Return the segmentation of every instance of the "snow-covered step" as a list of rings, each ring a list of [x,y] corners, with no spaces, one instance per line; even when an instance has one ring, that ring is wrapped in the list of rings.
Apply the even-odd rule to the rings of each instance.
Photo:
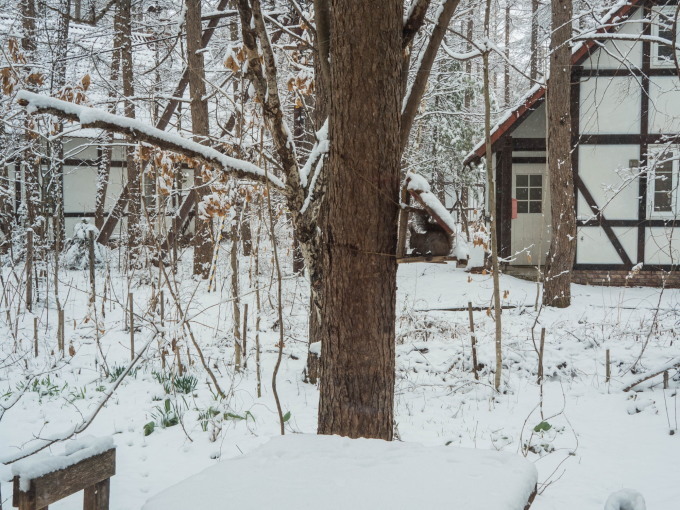
[[[273,438],[269,442],[247,455],[219,463],[154,496],[144,505],[143,510],[185,510],[190,508],[223,509],[252,509],[275,508],[279,510],[331,509],[373,509],[458,508],[468,510],[523,510],[536,487],[537,473],[533,464],[519,455],[502,452],[441,446],[428,447],[412,443],[389,442],[371,439],[351,439],[339,437],[296,434]]]

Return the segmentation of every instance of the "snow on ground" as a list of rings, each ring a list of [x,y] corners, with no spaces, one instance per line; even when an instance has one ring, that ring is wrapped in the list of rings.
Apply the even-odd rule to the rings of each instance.
[[[491,302],[491,277],[468,274],[450,264],[405,264],[400,267],[398,284],[396,430],[399,440],[434,446],[472,447],[518,453],[536,464],[540,491],[532,510],[603,509],[609,494],[627,488],[641,492],[649,509],[668,509],[680,506],[680,436],[669,432],[677,430],[677,373],[671,370],[670,389],[663,390],[659,376],[642,385],[639,392],[622,393],[623,382],[632,378],[631,366],[640,357],[634,372],[650,371],[680,353],[677,339],[680,299],[678,290],[573,286],[574,303],[568,310],[535,309],[537,284],[502,275],[503,304],[515,307],[503,311],[504,353],[503,394],[493,393],[494,323],[486,311],[474,312],[481,380],[473,378],[467,311],[445,311],[467,306],[468,301],[485,310]],[[193,346],[176,325],[178,314],[166,288],[166,341],[176,339],[183,364],[190,355],[189,377],[173,381],[174,356],[166,355],[167,370],[161,368],[158,343],[153,340],[140,366],[123,383],[84,434],[98,436],[113,435],[117,448],[117,474],[111,482],[111,510],[138,510],[150,497],[224,459],[240,457],[278,435],[279,423],[270,384],[278,337],[270,253],[263,254],[264,269],[258,282],[250,281],[251,260],[241,258],[243,303],[249,303],[247,368],[236,374],[234,370],[227,244],[221,253],[216,292],[206,293],[207,284],[191,279],[190,253],[186,252],[176,277],[177,291],[205,357],[227,396],[218,398]],[[159,269],[136,270],[129,282],[119,269],[122,257],[112,252],[107,269],[98,269],[98,293],[107,284],[103,318],[101,298],[97,301],[101,351],[96,346],[93,314],[88,309],[87,271],[60,271],[60,297],[65,303],[67,351],[72,344],[75,356],[57,357],[54,299],[46,312],[42,302],[34,309],[39,320],[39,357],[33,358],[33,316],[22,311],[16,321],[18,290],[3,295],[0,327],[0,406],[12,403],[28,383],[22,397],[0,417],[0,458],[6,459],[42,438],[69,430],[81,423],[131,358],[124,314],[128,291],[133,292],[138,319],[137,347],[149,333],[149,323],[159,320],[145,313]],[[285,348],[278,383],[284,413],[290,411],[287,434],[315,432],[318,389],[302,380],[306,351],[307,284],[286,267],[284,305]],[[254,350],[255,286],[262,290],[262,398],[257,397]],[[546,327],[544,371],[546,377],[542,389],[536,382],[538,344],[542,327]],[[9,505],[11,467],[0,465],[2,503]],[[15,272],[3,270],[5,284],[14,289],[21,278],[21,266]],[[82,501],[79,495],[50,506],[57,510],[75,508]],[[605,383],[605,351],[611,352],[612,381]],[[52,447],[54,454],[64,451],[60,445]],[[104,377],[104,358],[110,376]]]
[[[454,496],[457,507],[472,510],[523,510],[536,485],[536,470],[532,463],[516,455],[472,448],[424,447],[411,443],[302,434],[278,436],[247,455],[213,466],[154,497],[144,506],[142,510],[183,510],[189,508],[221,508],[226,500],[234,508],[326,509],[331,510],[390,508],[394,509],[437,508]]]

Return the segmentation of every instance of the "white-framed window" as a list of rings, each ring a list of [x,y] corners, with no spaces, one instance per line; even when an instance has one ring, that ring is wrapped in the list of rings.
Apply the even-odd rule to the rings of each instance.
[[[678,185],[680,169],[680,147],[650,147],[649,164],[647,175],[647,202],[648,218],[674,218],[679,215],[680,197],[678,191]]]
[[[661,38],[669,41],[673,41],[673,26],[675,15],[675,6],[665,6],[659,7],[653,9],[651,18],[652,22],[652,36]],[[654,67],[670,67],[675,65],[673,54],[673,48],[671,44],[665,44],[658,42],[652,42],[651,47],[651,65]]]
[[[542,213],[543,177],[541,174],[516,174],[515,193],[517,204],[517,214],[523,214]]]

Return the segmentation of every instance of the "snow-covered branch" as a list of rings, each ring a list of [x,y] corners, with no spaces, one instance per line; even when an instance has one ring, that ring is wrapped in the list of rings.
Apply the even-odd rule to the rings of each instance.
[[[32,113],[46,113],[77,122],[84,128],[93,128],[107,130],[130,136],[135,140],[157,146],[157,147],[200,160],[210,165],[215,166],[239,178],[263,182],[267,179],[263,170],[252,163],[231,157],[221,153],[217,150],[187,139],[177,134],[163,131],[141,121],[112,114],[99,109],[83,106],[23,90],[17,94],[18,101]],[[272,185],[283,190],[285,186],[282,180],[269,174],[268,178]]]

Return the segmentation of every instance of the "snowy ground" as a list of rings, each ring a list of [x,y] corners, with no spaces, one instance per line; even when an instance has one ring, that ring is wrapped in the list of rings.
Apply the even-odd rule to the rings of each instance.
[[[480,381],[473,380],[467,312],[441,311],[468,305],[487,307],[491,300],[491,277],[468,274],[450,264],[409,264],[399,267],[396,423],[398,437],[403,441],[501,450],[523,454],[539,469],[539,494],[532,509],[602,509],[609,494],[622,488],[635,488],[645,496],[648,509],[668,509],[680,506],[680,434],[670,434],[678,428],[677,373],[671,370],[670,389],[662,390],[660,376],[639,387],[644,391],[625,393],[621,389],[632,376],[630,368],[643,351],[635,372],[650,370],[680,354],[676,334],[680,329],[680,293],[675,290],[573,286],[574,304],[568,310],[535,310],[537,284],[503,276],[504,304],[517,307],[503,311],[504,351],[504,394],[493,392],[494,323],[485,311],[473,313],[479,345]],[[113,435],[117,446],[117,474],[111,482],[112,510],[138,509],[153,495],[221,460],[243,455],[277,434],[279,425],[270,383],[279,333],[275,315],[276,285],[272,285],[270,254],[266,254],[262,275],[257,283],[249,280],[250,259],[241,259],[243,303],[249,303],[248,366],[235,375],[227,256],[219,265],[217,292],[205,293],[206,283],[192,280],[188,263],[181,267],[177,276],[179,294],[194,333],[227,398],[218,399],[189,339],[180,335],[175,321],[178,314],[166,290],[167,339],[177,338],[183,364],[190,357],[189,373],[197,379],[196,387],[185,394],[166,379],[175,366],[171,355],[167,357],[168,369],[162,372],[157,340],[152,341],[137,371],[126,379],[84,434]],[[22,310],[16,319],[18,292],[8,292],[9,324],[4,310],[0,315],[0,406],[12,402],[33,373],[27,392],[0,419],[0,457],[5,459],[34,444],[36,438],[61,433],[84,421],[111,383],[112,377],[103,377],[103,357],[111,373],[130,362],[129,339],[123,312],[129,291],[133,292],[141,328],[136,337],[137,349],[149,338],[151,315],[144,316],[158,270],[142,270],[128,278],[120,274],[117,253],[110,260],[110,272],[98,270],[98,292],[109,281],[104,319],[97,300],[101,352],[96,348],[94,322],[87,306],[89,287],[86,272],[60,272],[61,298],[65,302],[67,350],[72,343],[75,356],[56,357],[56,314],[52,300],[47,311],[41,302],[35,309],[39,320],[39,357],[33,358],[33,318]],[[284,284],[285,348],[278,384],[284,412],[290,412],[287,433],[315,432],[318,390],[305,382],[307,290],[305,282],[287,272]],[[260,338],[262,346],[262,398],[257,398],[254,350],[255,297],[252,289],[258,284],[262,290],[263,312]],[[538,344],[541,326],[546,328],[543,395],[536,381],[537,357],[531,333]],[[11,467],[0,465],[2,503],[9,506]],[[81,495],[50,506],[56,510],[76,508]],[[605,384],[605,350],[611,351],[612,381]],[[4,269],[3,280],[15,286],[18,276]],[[162,421],[172,421],[172,413],[179,417],[180,424],[163,428]],[[145,437],[145,424],[156,423],[153,432]]]

